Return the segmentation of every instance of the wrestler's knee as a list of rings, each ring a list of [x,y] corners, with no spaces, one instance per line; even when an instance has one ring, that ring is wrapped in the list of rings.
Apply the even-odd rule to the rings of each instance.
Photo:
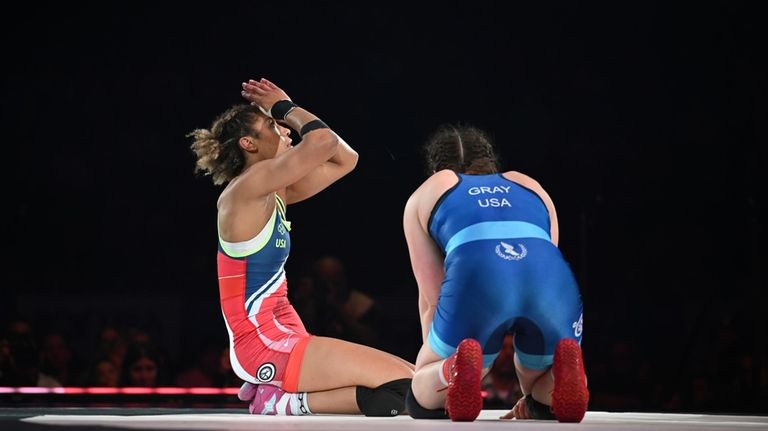
[[[359,409],[366,416],[396,416],[403,412],[405,405],[405,398],[411,383],[411,378],[404,378],[385,383],[374,389],[358,386],[356,390],[356,398]]]
[[[415,398],[411,389],[409,387],[405,401],[405,406],[409,415],[415,419],[446,419],[449,417],[444,409],[428,409],[421,406]]]

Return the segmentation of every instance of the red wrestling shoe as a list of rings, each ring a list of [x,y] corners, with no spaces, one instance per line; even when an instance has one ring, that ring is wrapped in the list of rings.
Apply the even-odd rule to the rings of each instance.
[[[477,340],[467,338],[463,340],[458,346],[448,380],[448,389],[445,404],[445,408],[452,421],[475,421],[483,407],[483,401],[481,393],[481,380],[483,356],[481,347]]]
[[[555,352],[553,362],[554,390],[552,394],[552,411],[559,422],[581,422],[587,410],[589,398],[581,348],[575,339],[563,339],[558,342]]]

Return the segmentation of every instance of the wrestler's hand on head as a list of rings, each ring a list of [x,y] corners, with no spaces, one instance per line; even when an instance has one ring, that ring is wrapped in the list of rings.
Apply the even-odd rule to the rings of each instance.
[[[272,106],[277,102],[281,100],[291,100],[289,96],[283,90],[267,79],[263,78],[259,80],[250,80],[242,83],[242,90],[241,95],[253,105],[257,105],[265,114],[269,113]]]

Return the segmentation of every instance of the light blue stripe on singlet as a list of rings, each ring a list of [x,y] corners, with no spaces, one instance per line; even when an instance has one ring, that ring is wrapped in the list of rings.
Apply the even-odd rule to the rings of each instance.
[[[429,344],[433,351],[443,358],[447,358],[449,356],[455,351],[455,347],[451,346],[444,342],[435,334],[434,326],[432,323],[428,336],[428,340]]]
[[[551,241],[549,234],[538,226],[527,222],[517,221],[495,221],[493,222],[481,222],[467,227],[454,234],[448,242],[446,246],[445,254],[448,255],[452,250],[461,245],[473,241],[491,239],[520,238],[537,238]]]
[[[443,358],[447,358],[455,352],[456,348],[442,341],[436,334],[434,329],[434,325],[431,325],[430,331],[428,335],[428,342],[433,351]],[[498,352],[494,354],[483,354],[483,368],[489,368],[495,360],[499,353]]]
[[[524,353],[516,349],[515,353],[518,357],[519,362],[527,369],[538,370],[542,370],[546,369],[553,364],[553,355],[533,355]]]

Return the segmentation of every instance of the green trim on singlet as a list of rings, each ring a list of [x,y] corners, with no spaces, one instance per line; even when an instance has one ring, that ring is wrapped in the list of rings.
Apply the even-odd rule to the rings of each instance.
[[[281,215],[283,215],[284,216],[287,210],[287,208],[281,197],[280,198],[279,194],[275,193],[275,195],[276,201],[279,206],[279,210],[281,211]]]
[[[277,206],[276,206],[270,218],[265,226],[254,239],[263,232],[268,232],[252,249],[250,248],[244,251],[235,252],[235,251],[225,245],[225,241],[221,239],[219,234],[219,243],[228,256],[235,257],[235,258],[244,257],[255,253],[261,250],[267,243],[272,236],[272,233],[274,229],[275,220],[277,215]],[[236,244],[241,244],[249,241],[244,241],[243,242],[239,242]]]
[[[287,206],[279,196],[276,192],[275,194],[276,200],[276,207],[280,210],[281,220],[282,223],[286,228],[289,232],[291,229],[291,222],[287,220],[286,214],[287,212]]]

